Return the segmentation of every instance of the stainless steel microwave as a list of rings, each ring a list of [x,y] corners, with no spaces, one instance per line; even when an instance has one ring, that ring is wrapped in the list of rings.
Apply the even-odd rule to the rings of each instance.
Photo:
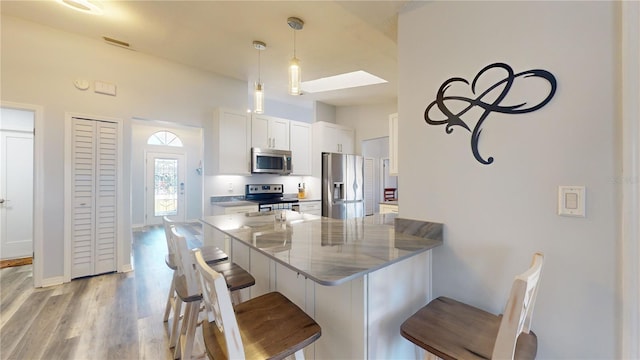
[[[252,173],[263,174],[271,174],[288,175],[292,172],[291,155],[291,151],[287,150],[281,150],[257,148],[251,148],[251,161]]]

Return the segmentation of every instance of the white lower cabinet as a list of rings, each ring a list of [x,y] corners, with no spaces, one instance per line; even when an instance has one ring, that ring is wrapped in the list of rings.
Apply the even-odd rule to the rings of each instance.
[[[230,255],[231,250],[231,238],[223,233],[212,228],[211,226],[203,225],[203,231],[204,241],[206,245],[212,245],[221,249],[226,253]],[[212,211],[213,215],[218,215],[242,213],[257,212],[258,210],[258,204],[254,205],[226,206],[218,206],[216,205],[212,206]]]
[[[321,326],[322,334],[320,338],[304,350],[305,359],[373,359],[412,358],[420,351],[416,346],[402,338],[399,331],[402,322],[426,303],[410,299],[430,299],[431,252],[428,251],[335,286],[321,285],[292,269],[239,241],[233,241],[231,256],[233,261],[247,270],[255,277],[256,284],[240,293],[242,300],[256,297],[271,291],[279,291],[301,308]],[[284,259],[288,256],[286,250],[275,255]],[[421,274],[416,276],[410,274]]]
[[[383,214],[386,213],[398,213],[398,205],[392,204],[379,204],[379,213]]]
[[[299,204],[299,212],[311,214],[321,216],[322,210],[321,201],[301,201],[297,204]]]

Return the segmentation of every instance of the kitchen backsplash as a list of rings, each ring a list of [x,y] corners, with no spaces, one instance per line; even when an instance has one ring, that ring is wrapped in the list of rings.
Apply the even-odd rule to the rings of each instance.
[[[204,176],[204,190],[205,198],[216,196],[235,196],[244,195],[246,184],[257,184],[261,183],[270,184],[283,184],[285,196],[290,197],[297,196],[298,188],[298,183],[304,182],[306,189],[306,198],[321,199],[321,179],[310,176],[289,176],[267,175],[238,176],[228,175],[219,175],[217,176]]]

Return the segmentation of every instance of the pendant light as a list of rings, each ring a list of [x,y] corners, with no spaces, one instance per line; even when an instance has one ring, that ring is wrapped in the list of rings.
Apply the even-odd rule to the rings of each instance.
[[[264,86],[261,81],[261,76],[260,55],[261,51],[266,50],[266,44],[261,41],[253,41],[253,45],[258,51],[258,80],[255,84],[254,99],[254,112],[257,114],[262,114],[264,111]]]
[[[304,25],[304,21],[296,17],[289,17],[287,20],[288,25],[294,30],[293,33],[294,37],[293,42],[293,57],[289,64],[289,85],[288,90],[290,95],[301,95],[300,81],[301,83],[301,70],[299,61],[296,57],[296,46],[295,35],[297,30],[301,30]]]

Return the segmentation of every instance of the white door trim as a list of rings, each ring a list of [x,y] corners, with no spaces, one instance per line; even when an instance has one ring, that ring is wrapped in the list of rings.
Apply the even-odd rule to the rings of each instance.
[[[65,112],[65,160],[64,203],[65,215],[71,214],[72,199],[71,198],[72,189],[71,176],[72,167],[69,165],[72,160],[72,118],[79,118],[91,120],[113,122],[117,124],[117,129],[118,133],[117,140],[118,153],[117,158],[118,164],[118,168],[116,184],[117,188],[117,230],[116,253],[116,267],[118,272],[131,271],[131,266],[130,259],[131,237],[124,232],[124,183],[123,179],[124,163],[123,132],[123,121],[120,119],[101,116],[83,114],[70,112]],[[63,282],[71,282],[71,216],[65,216],[64,231],[64,275]]]
[[[622,279],[620,283],[622,296],[621,331],[621,358],[628,359],[640,359],[640,175],[640,105],[638,101],[640,94],[640,2],[630,1],[623,1],[620,6],[621,22],[621,47],[622,117],[622,177],[618,181],[622,188],[621,193],[622,198],[621,211],[621,260]]]
[[[1,101],[0,106],[2,107],[30,111],[34,112],[34,127],[35,131],[34,138],[34,159],[33,180],[34,186],[33,203],[33,279],[35,287],[43,287],[43,236],[44,232],[43,228],[44,214],[44,175],[45,177],[43,157],[44,151],[43,133],[44,135],[43,107],[38,105],[20,103],[5,101]]]

